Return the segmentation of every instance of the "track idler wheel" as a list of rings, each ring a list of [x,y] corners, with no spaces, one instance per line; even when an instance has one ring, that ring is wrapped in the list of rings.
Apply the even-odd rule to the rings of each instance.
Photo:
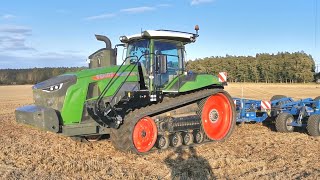
[[[194,138],[192,133],[188,132],[189,133],[185,133],[183,137],[183,144],[186,145],[190,145],[194,142],[193,141]]]
[[[165,135],[160,135],[157,140],[157,148],[163,150],[163,149],[167,149],[169,147],[170,143],[169,137]]]
[[[199,144],[203,142],[205,138],[204,137],[204,133],[202,131],[198,130],[199,131],[194,131],[194,142],[198,144]]]
[[[181,133],[174,133],[171,138],[171,146],[174,147],[180,147],[182,145],[183,139],[181,135]]]
[[[200,111],[201,122],[202,128],[205,134],[210,140],[219,141],[225,140],[226,138],[230,136],[234,128],[236,122],[235,109],[233,101],[230,95],[226,92],[220,92],[212,95],[205,99],[201,100],[198,104]]]
[[[133,143],[137,151],[141,153],[149,151],[155,144],[157,137],[157,127],[153,119],[149,117],[145,117],[141,119],[135,124],[132,135]]]

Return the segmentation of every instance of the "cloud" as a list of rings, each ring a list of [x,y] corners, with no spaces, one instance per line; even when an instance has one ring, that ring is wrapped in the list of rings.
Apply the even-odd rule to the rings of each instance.
[[[63,53],[48,52],[44,53],[40,53],[42,54],[37,53],[27,56],[19,56],[3,54],[0,54],[0,69],[4,69],[8,68],[15,69],[20,68],[49,67],[78,67],[87,66],[86,61],[86,56],[82,55]]]
[[[26,40],[26,38],[24,37],[17,37],[6,35],[8,36],[0,36],[0,52],[15,51],[22,51],[20,50],[27,51],[37,51],[34,48],[27,46],[25,42]]]
[[[199,5],[200,4],[213,2],[215,0],[192,0],[191,3],[191,5]]]
[[[120,12],[130,14],[145,13],[143,12],[153,11],[157,9],[157,8],[166,7],[170,7],[173,5],[169,4],[157,4],[159,5],[155,5],[155,7],[147,6],[136,7],[132,8],[120,9],[119,12],[115,13],[107,13],[93,16],[85,17],[84,20],[93,20],[106,19],[114,17]]]
[[[171,4],[158,4],[157,7],[171,7],[173,5]]]
[[[131,14],[142,13],[148,11],[152,11],[156,9],[157,8],[146,6],[140,6],[142,7],[129,8],[125,9],[121,9],[120,12],[130,13]]]
[[[90,16],[83,19],[87,20],[91,20],[106,19],[111,18],[116,16],[116,14],[114,13],[108,13],[99,15],[94,16]]]
[[[30,28],[22,26],[10,25],[0,25],[0,52],[17,51],[35,51],[35,49],[26,45],[26,38],[31,35],[32,30]]]
[[[17,16],[15,16],[11,14],[5,14],[1,16],[0,17],[1,19],[5,19],[6,20],[15,18]]]
[[[11,33],[25,35],[31,35],[31,33],[32,29],[24,26],[10,25],[0,25],[0,32],[3,33]]]
[[[32,34],[32,29],[28,27],[24,26],[10,25],[0,25],[0,69],[7,68],[22,68],[45,67],[64,67],[87,66],[86,63],[87,56],[83,55],[81,51],[77,51],[67,50],[59,52],[40,52],[34,48],[27,45],[26,41]]]

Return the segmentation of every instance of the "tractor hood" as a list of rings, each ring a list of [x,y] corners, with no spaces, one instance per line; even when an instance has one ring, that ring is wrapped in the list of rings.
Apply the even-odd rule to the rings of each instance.
[[[100,80],[101,76],[108,76],[105,78],[110,78],[111,75],[111,78],[113,73],[114,75],[116,71],[117,72],[118,68],[119,70],[117,74],[121,74],[130,72],[133,68],[135,66],[131,65],[123,65],[120,69],[119,66],[99,67],[101,68],[88,69],[82,70],[81,71],[67,74],[65,75],[73,75],[77,77],[78,79],[83,78],[92,77],[93,80]]]
[[[49,91],[51,87],[53,87],[53,90],[55,90],[55,86],[59,86],[58,87],[62,84],[68,82],[75,82],[77,78],[75,75],[69,74],[64,74],[66,75],[62,75],[55,77],[51,78],[42,82],[40,82],[34,85],[33,88],[34,89],[45,89],[49,88]]]

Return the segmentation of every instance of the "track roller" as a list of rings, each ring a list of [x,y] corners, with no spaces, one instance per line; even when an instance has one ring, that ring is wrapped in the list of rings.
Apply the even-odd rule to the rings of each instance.
[[[193,138],[194,140],[193,134],[190,132],[186,132],[188,133],[184,133],[183,138],[183,144],[186,145],[191,145],[193,142]]]
[[[156,145],[158,149],[167,149],[169,147],[170,143],[169,137],[165,135],[160,135],[159,137],[158,135],[157,143]]]
[[[92,136],[87,136],[85,137],[87,141],[91,142],[95,142],[100,140],[102,137],[102,135],[90,135]]]
[[[178,133],[174,133],[171,138],[171,146],[176,147],[178,147],[182,145],[183,139],[181,135],[181,133],[177,132]]]
[[[198,144],[202,143],[204,140],[204,133],[200,130],[196,130],[198,131],[194,131],[194,142]]]

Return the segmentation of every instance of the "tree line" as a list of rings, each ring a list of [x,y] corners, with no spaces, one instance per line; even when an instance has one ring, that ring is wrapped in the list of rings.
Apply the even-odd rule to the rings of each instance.
[[[201,73],[216,74],[219,72],[228,72],[228,82],[250,82],[281,83],[303,83],[315,81],[315,63],[311,55],[307,54],[303,52],[296,52],[292,53],[284,52],[280,52],[276,54],[270,54],[266,53],[256,54],[256,56],[234,56],[226,55],[225,57],[215,56],[197,59],[193,61],[187,61],[187,69],[197,73]]]
[[[56,68],[42,68],[22,69],[0,69],[0,85],[17,84],[35,84],[42,81],[46,80],[52,77],[56,76],[69,72],[73,72],[78,71],[84,69],[84,67],[69,67],[71,68],[65,67],[58,67]]]
[[[234,56],[226,55],[225,57],[217,56],[213,56],[204,58],[200,58],[187,62],[187,69],[197,73],[217,74],[219,72],[228,72],[228,82],[249,82],[282,83],[301,83],[312,82],[320,78],[320,74],[315,75],[315,63],[312,57],[303,52],[287,53],[289,52],[279,52],[281,53],[274,54],[262,53],[255,56]],[[21,69],[0,69],[0,85],[15,84],[34,84],[64,73],[77,71],[87,68],[85,67],[58,67],[56,68],[43,68]]]

